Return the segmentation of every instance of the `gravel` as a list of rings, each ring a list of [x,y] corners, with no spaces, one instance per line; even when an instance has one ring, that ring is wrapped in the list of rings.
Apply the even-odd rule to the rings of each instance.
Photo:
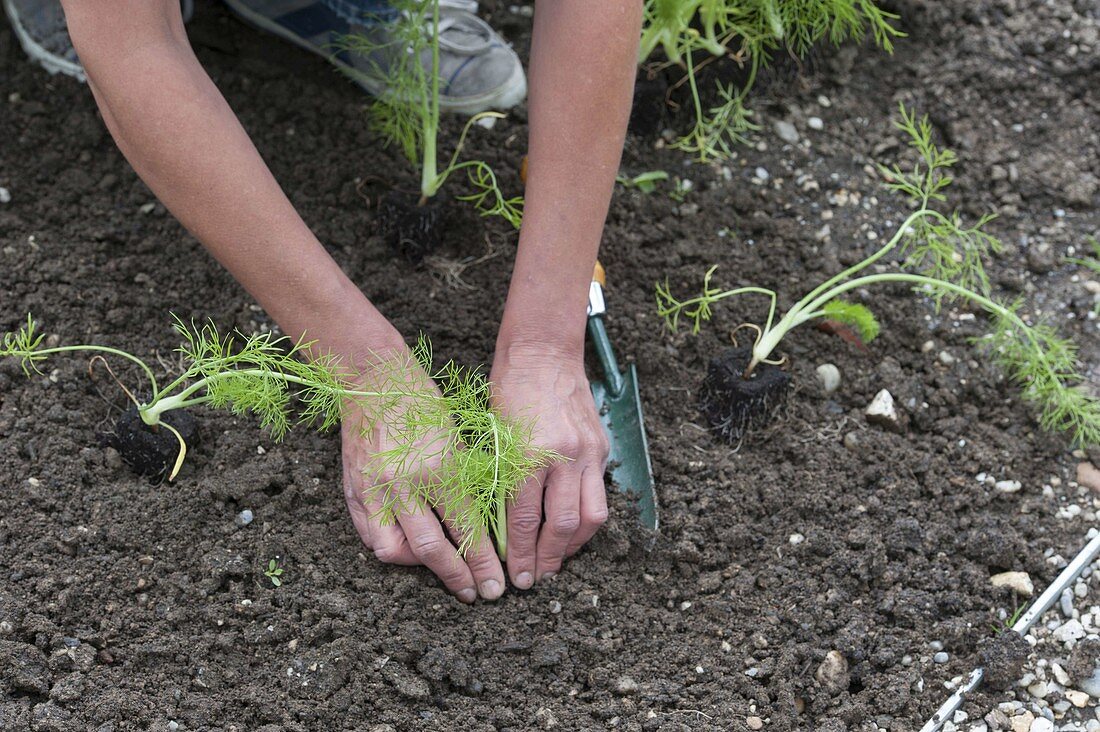
[[[1022,667],[1015,666],[1015,679],[1000,698],[1008,699],[979,717],[972,713],[973,722],[956,727],[963,732],[1081,732],[1100,732],[1100,626],[1100,583],[1097,579],[1100,563],[1098,559],[1083,573],[1083,578],[1061,594],[1058,603],[1039,619],[1025,637],[1027,658]],[[1027,574],[1020,572],[1010,572],[1016,585]],[[1057,567],[1057,556],[1051,551],[1047,561]]]

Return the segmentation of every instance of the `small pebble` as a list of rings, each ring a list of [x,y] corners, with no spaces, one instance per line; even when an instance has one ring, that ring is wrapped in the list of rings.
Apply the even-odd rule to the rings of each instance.
[[[779,138],[788,143],[793,144],[799,142],[799,135],[794,125],[787,121],[782,120],[778,120],[773,123],[774,130]]]
[[[1089,695],[1079,690],[1067,689],[1064,693],[1067,700],[1074,706],[1078,708],[1084,708],[1088,703],[1090,699]]]
[[[1019,571],[1010,571],[993,575],[990,579],[991,584],[995,587],[1006,587],[1011,589],[1023,597],[1031,597],[1034,592],[1034,585],[1028,573]]]
[[[630,695],[637,693],[639,689],[638,683],[629,676],[623,676],[618,679],[615,686],[616,693],[623,696]]]
[[[763,181],[766,181],[770,179],[770,175],[768,171],[763,167],[757,167],[754,172],[755,177]]]
[[[1072,619],[1073,615],[1074,607],[1073,603],[1074,597],[1073,591],[1068,588],[1061,593],[1060,602],[1060,610],[1067,619]]]
[[[244,509],[236,517],[234,522],[238,527],[242,527],[246,526],[252,522],[254,518],[253,512],[248,509]]]
[[[816,367],[816,377],[823,390],[826,394],[830,394],[836,391],[840,384],[841,376],[838,367],[830,363],[826,363]]]
[[[824,127],[824,123],[822,119],[816,116],[812,116],[807,119],[807,126],[811,129],[818,131],[822,130]]]
[[[1002,480],[996,482],[994,486],[995,490],[1002,493],[1015,493],[1022,489],[1022,485],[1019,481],[1011,480]]]
[[[1032,723],[1030,727],[1030,732],[1054,732],[1054,723],[1043,717],[1037,717]]]
[[[746,720],[746,725],[752,730],[761,730],[764,725],[763,719],[758,716],[749,716]]]
[[[5,204],[9,203],[12,199],[10,191],[6,188],[0,186],[0,204]]]
[[[556,600],[552,600],[549,604],[549,607],[551,614],[561,614],[562,606],[560,602]]]
[[[950,656],[945,652],[941,651],[934,654],[933,659],[934,663],[939,664],[943,664],[948,662]]]

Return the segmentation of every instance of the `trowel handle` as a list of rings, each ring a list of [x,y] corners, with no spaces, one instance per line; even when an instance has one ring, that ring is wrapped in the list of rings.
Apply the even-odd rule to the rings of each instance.
[[[623,393],[625,386],[625,380],[619,368],[616,357],[607,333],[603,318],[606,311],[603,290],[606,275],[602,265],[597,261],[590,286],[588,313],[588,332],[602,368],[604,382],[611,396],[616,397]]]

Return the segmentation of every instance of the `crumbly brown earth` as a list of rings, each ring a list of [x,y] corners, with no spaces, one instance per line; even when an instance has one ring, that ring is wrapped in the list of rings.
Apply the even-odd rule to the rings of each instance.
[[[715,282],[775,287],[785,302],[873,248],[903,216],[904,206],[868,168],[871,159],[892,161],[904,152],[889,122],[900,100],[924,112],[961,158],[953,199],[967,218],[992,210],[1006,247],[989,268],[999,294],[1021,296],[1079,340],[1095,384],[1100,363],[1091,287],[1062,258],[1100,229],[1097,9],[1088,0],[893,3],[908,34],[891,59],[870,47],[825,50],[807,76],[774,82],[753,101],[762,130],[726,169],[696,166],[649,138],[630,138],[623,164],[627,174],[662,168],[695,184],[684,200],[617,190],[601,254],[609,274],[609,329],[620,354],[638,365],[664,522],[656,542],[635,527],[629,502],[616,500],[610,525],[550,583],[469,609],[452,600],[426,571],[381,566],[362,549],[342,504],[337,437],[299,432],[276,446],[248,420],[200,411],[203,440],[176,483],[153,485],[136,477],[96,440],[125,402],[109,379],[90,380],[80,360],[58,360],[29,380],[11,363],[0,370],[0,730],[192,730],[525,729],[729,730],[759,716],[767,730],[914,730],[941,703],[946,681],[973,668],[978,643],[1015,600],[987,581],[994,571],[1023,570],[1042,588],[1058,571],[1044,553],[1076,553],[1096,509],[1067,482],[1076,463],[1063,437],[1040,433],[1032,413],[967,340],[982,333],[983,315],[934,308],[897,287],[866,293],[886,329],[866,354],[832,335],[804,329],[784,344],[797,388],[780,420],[733,450],[707,434],[693,404],[706,365],[738,322],[763,318],[763,304],[749,299],[721,306],[701,336],[669,335],[653,311],[653,283],[667,276],[676,292],[691,292],[712,263],[722,264]],[[255,332],[271,322],[140,184],[108,137],[86,87],[28,66],[6,25],[0,28],[0,183],[13,197],[0,211],[0,329],[14,328],[29,310],[59,339],[118,345],[177,369],[168,312]],[[391,184],[413,188],[414,175],[366,131],[363,95],[320,60],[243,26],[218,5],[201,4],[189,31],[197,52],[306,220],[342,265],[405,334],[430,333],[438,352],[472,364],[490,360],[516,238],[506,225],[454,208],[441,255],[453,260],[495,255],[468,268],[415,268],[393,256],[376,233],[371,205]],[[522,108],[492,130],[471,135],[470,152],[492,161],[508,191],[516,191],[526,127]],[[907,413],[908,432],[896,435],[865,424],[861,410],[884,387]],[[531,21],[496,2],[492,20],[525,52]],[[832,396],[819,393],[813,369],[825,361],[838,365],[843,383]],[[814,679],[830,650],[847,660],[847,684]],[[802,140],[789,146],[772,132],[775,120],[792,121]],[[1022,483],[1014,494],[975,480],[978,473]],[[272,557],[286,570],[278,589],[261,572]],[[931,641],[941,642],[950,660],[934,664]],[[1084,510],[1072,519],[1055,514],[1071,502]],[[242,529],[233,520],[245,508],[256,518]]]

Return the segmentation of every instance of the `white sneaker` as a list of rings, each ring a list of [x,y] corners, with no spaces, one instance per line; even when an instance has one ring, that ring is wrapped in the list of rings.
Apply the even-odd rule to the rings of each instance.
[[[2,0],[4,8],[17,38],[27,55],[51,74],[62,73],[75,78],[82,82],[86,80],[86,76],[69,37],[65,17],[59,0]],[[185,22],[190,19],[193,9],[193,0],[181,0],[181,9]]]
[[[440,48],[440,108],[446,111],[470,115],[491,109],[508,109],[522,102],[526,95],[526,78],[519,58],[507,43],[486,23],[475,14],[477,3],[472,0],[441,0],[439,32]],[[353,55],[347,51],[334,51],[350,33],[365,31],[355,20],[383,16],[387,7],[379,0],[225,0],[227,5],[247,22],[324,57],[349,73],[358,84],[375,97],[387,89],[384,75],[359,73]],[[365,27],[372,36],[385,33],[385,22],[379,22]]]

